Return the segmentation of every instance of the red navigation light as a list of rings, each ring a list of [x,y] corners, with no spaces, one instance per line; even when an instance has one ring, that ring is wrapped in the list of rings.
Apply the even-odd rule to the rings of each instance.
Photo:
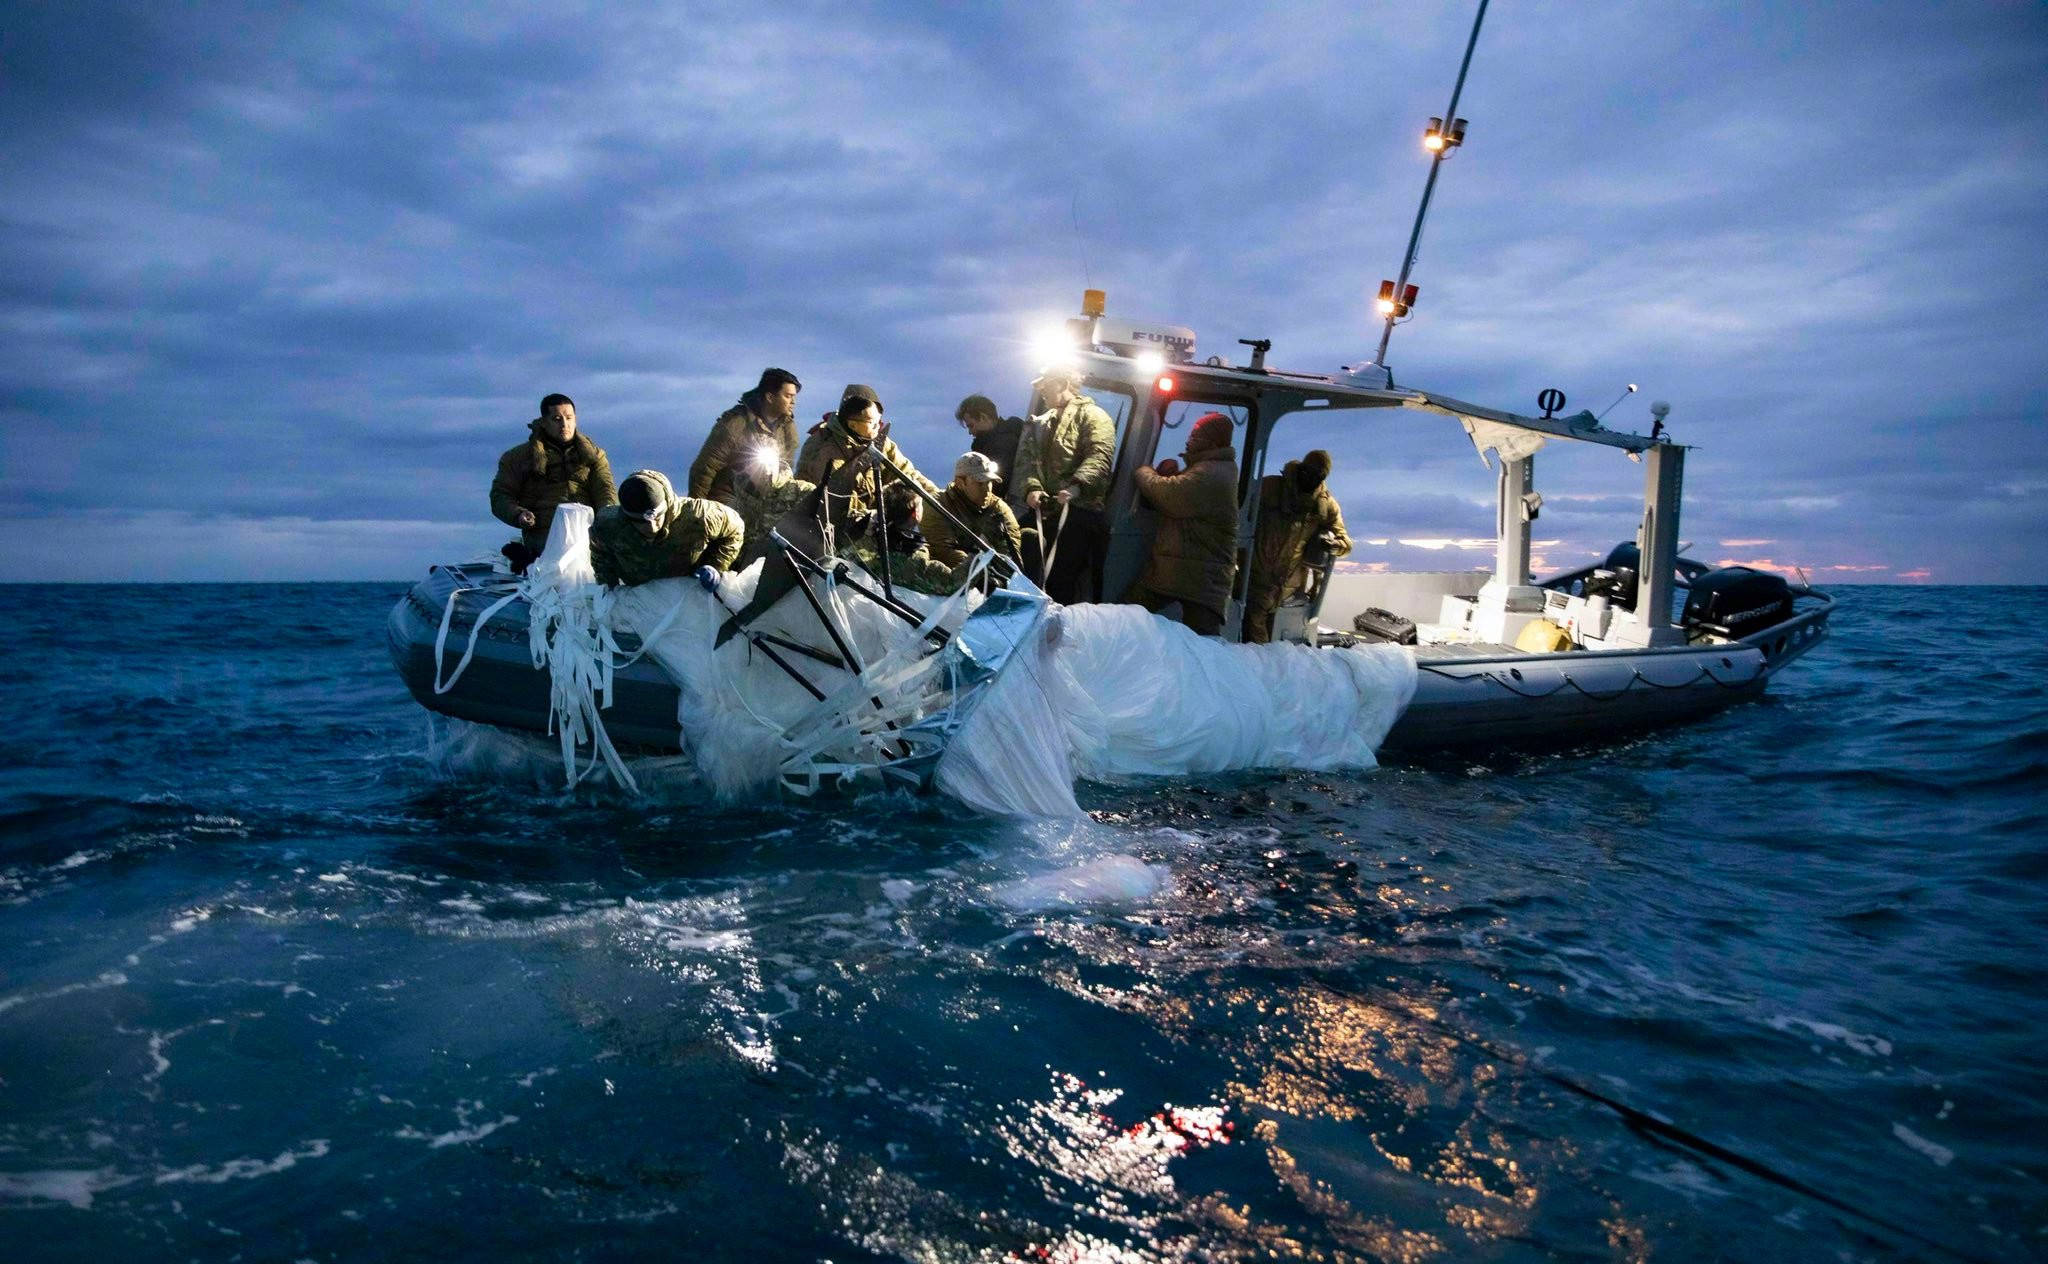
[[[1176,390],[1176,381],[1172,375],[1162,375],[1157,379],[1156,388],[1161,393],[1170,394]]]

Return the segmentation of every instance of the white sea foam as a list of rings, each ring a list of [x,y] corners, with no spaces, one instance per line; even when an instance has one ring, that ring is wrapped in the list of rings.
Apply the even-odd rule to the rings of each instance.
[[[1893,1047],[1890,1041],[1879,1036],[1855,1032],[1840,1025],[1788,1015],[1777,1015],[1767,1020],[1767,1024],[1775,1030],[1788,1033],[1803,1030],[1820,1039],[1845,1046],[1860,1054],[1870,1057],[1890,1056]]]
[[[392,1135],[403,1139],[427,1141],[429,1149],[437,1149],[452,1145],[469,1144],[488,1136],[501,1128],[518,1122],[520,1116],[507,1114],[494,1121],[433,1134],[409,1127],[402,1128]]]
[[[1154,897],[1169,885],[1169,872],[1162,866],[1150,865],[1134,856],[1119,854],[1099,858],[1046,873],[1010,881],[993,888],[991,894],[998,903],[1019,911],[1037,911],[1057,907],[1095,906],[1139,903]]]
[[[62,1169],[0,1173],[0,1200],[61,1202],[79,1210],[90,1210],[96,1193],[131,1183],[139,1178],[119,1175],[109,1167],[89,1170],[72,1170]]]
[[[154,1179],[156,1184],[188,1183],[221,1184],[233,1180],[253,1179],[288,1170],[302,1161],[324,1157],[329,1152],[330,1144],[327,1139],[315,1139],[304,1143],[302,1148],[286,1150],[270,1160],[239,1158],[214,1166],[201,1164],[159,1171]]]
[[[1681,1159],[1661,1169],[1639,1168],[1631,1171],[1630,1175],[1636,1179],[1685,1195],[1719,1198],[1728,1196],[1729,1191],[1697,1164]]]
[[[1952,1150],[1922,1137],[1901,1123],[1892,1124],[1893,1135],[1909,1148],[1926,1157],[1938,1167],[1946,1167],[1952,1162],[1955,1156]]]
[[[122,986],[128,983],[127,975],[116,971],[106,971],[90,981],[65,985],[48,991],[37,993],[23,993],[0,998],[0,1013],[4,1013],[18,1006],[32,1002],[50,999],[82,991]]]

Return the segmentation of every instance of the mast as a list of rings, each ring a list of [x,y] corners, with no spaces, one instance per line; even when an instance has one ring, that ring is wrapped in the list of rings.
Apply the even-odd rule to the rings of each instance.
[[[1481,0],[1445,116],[1432,120],[1423,143],[1434,153],[1398,280],[1382,283],[1379,304],[1385,316],[1385,324],[1374,362],[1384,368],[1392,330],[1398,318],[1406,315],[1414,300],[1415,290],[1408,283],[1418,254],[1420,238],[1441,164],[1462,142],[1467,121],[1456,117],[1456,110],[1489,0]]]

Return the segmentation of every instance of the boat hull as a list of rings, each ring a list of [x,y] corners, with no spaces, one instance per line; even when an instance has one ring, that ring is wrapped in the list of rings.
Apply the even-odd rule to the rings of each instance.
[[[475,637],[473,658],[450,689],[439,693],[435,684],[453,674],[470,641],[478,617],[496,597],[468,590],[457,597],[440,663],[436,663],[436,641],[450,595],[489,580],[489,571],[437,566],[396,604],[387,619],[387,644],[396,668],[415,699],[431,711],[459,719],[538,733],[546,733],[550,712],[550,681],[546,671],[534,665],[528,641],[528,606],[523,600],[514,600],[488,620]],[[610,705],[599,714],[614,745],[622,750],[668,753],[679,751],[678,688],[651,659],[644,658],[617,671]],[[624,649],[638,648],[629,636],[622,639]]]
[[[1657,651],[1434,657],[1426,649],[1419,654],[1416,696],[1390,731],[1381,749],[1396,754],[1475,746],[1565,746],[1604,740],[1692,721],[1763,694],[1769,674],[1763,652],[1753,647],[1720,646]]]
[[[1531,654],[1496,646],[1428,646],[1417,648],[1418,684],[1413,700],[1390,731],[1381,749],[1395,756],[1450,748],[1577,745],[1689,722],[1762,695],[1772,674],[1815,645],[1825,632],[1825,610],[1741,642],[1653,649]],[[550,681],[530,658],[524,602],[515,600],[490,619],[475,637],[473,659],[452,688],[437,693],[436,681],[453,674],[482,612],[495,595],[474,590],[491,577],[459,567],[436,567],[392,609],[386,628],[393,661],[415,698],[432,711],[464,720],[538,733],[547,731]],[[679,751],[678,688],[649,658],[618,671],[610,706],[601,712],[608,735],[621,750],[667,753]],[[451,594],[458,594],[438,666],[435,640]]]

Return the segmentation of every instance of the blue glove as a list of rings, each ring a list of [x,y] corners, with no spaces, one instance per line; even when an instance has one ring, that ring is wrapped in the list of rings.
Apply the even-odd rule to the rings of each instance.
[[[717,592],[720,574],[713,566],[703,565],[696,569],[694,576],[703,588],[708,592]]]

